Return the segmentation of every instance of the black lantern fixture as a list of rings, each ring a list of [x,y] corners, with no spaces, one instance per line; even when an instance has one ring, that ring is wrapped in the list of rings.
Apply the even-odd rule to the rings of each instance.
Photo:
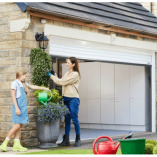
[[[35,37],[37,42],[38,40],[39,44],[39,47],[43,49],[44,52],[46,48],[47,48],[49,39],[45,36],[44,37],[44,32],[40,34],[38,33],[36,33]]]

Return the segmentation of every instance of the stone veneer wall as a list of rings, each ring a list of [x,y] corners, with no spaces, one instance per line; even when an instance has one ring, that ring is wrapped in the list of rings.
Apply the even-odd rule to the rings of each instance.
[[[29,52],[28,48],[32,47],[36,47],[36,43],[35,41],[30,44],[26,39],[30,39],[30,35],[25,33],[26,32],[10,32],[10,21],[13,20],[21,19],[25,18],[29,18],[27,14],[28,13],[22,13],[18,6],[14,3],[0,3],[0,109],[0,142],[3,141],[8,132],[11,128],[13,124],[11,123],[12,115],[12,108],[11,89],[11,85],[12,81],[16,79],[16,70],[20,67],[26,66],[27,70],[30,71],[29,67],[27,66],[29,58],[29,56],[28,58]],[[34,123],[30,123],[30,124],[22,128],[22,133],[23,135],[22,139],[36,136],[35,128]],[[31,141],[24,141],[26,144],[31,142],[33,144],[35,143]],[[30,105],[29,110],[33,107],[31,106]],[[31,119],[32,115],[30,115]]]
[[[31,84],[31,67],[29,61],[29,55],[32,48],[38,47],[38,43],[35,40],[35,36],[36,32],[40,32],[40,33],[44,31],[44,24],[41,25],[40,18],[34,17],[29,17],[28,13],[23,13],[15,3],[0,3],[0,109],[0,143],[2,142],[13,124],[11,123],[12,115],[12,109],[11,90],[10,88],[12,81],[16,80],[15,75],[17,68],[22,67],[26,67],[28,70],[28,78],[27,82]],[[28,98],[28,107],[29,117],[30,123],[22,126],[21,133],[21,138],[23,146],[37,146],[38,144],[36,133],[36,126],[32,111],[37,105],[36,100],[33,96],[33,91],[30,91],[30,95]],[[10,33],[10,20],[22,19],[23,18],[31,18],[31,22],[28,28],[25,32],[16,32]],[[49,24],[67,27],[88,31],[93,32],[104,34],[111,34],[111,32],[102,30],[94,29],[87,27],[70,24],[51,20],[47,20],[46,24]],[[147,40],[156,42],[156,40],[149,39],[135,36],[131,35],[125,35],[120,33],[116,33],[116,35],[126,38],[132,38],[138,40]],[[49,48],[45,51],[49,52]]]

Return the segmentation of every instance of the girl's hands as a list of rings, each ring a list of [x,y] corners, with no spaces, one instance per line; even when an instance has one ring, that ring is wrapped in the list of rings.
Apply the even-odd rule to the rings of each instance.
[[[42,89],[48,92],[50,89],[45,87]]]
[[[19,108],[16,108],[16,115],[20,116],[21,114],[21,112]]]

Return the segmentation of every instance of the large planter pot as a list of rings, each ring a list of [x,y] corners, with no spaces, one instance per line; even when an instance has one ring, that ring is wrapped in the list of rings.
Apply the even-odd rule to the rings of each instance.
[[[44,148],[57,147],[56,141],[57,141],[59,136],[60,120],[55,122],[56,123],[47,123],[41,122],[37,120],[36,122],[37,132],[37,136],[38,140],[40,143],[39,148],[43,148],[44,150]]]

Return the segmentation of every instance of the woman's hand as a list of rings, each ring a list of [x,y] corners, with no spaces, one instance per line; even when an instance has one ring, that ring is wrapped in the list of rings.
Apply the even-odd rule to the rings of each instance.
[[[55,71],[51,70],[50,73],[53,75],[55,75]]]
[[[16,115],[20,116],[21,114],[21,112],[19,108],[16,108]]]
[[[48,71],[46,75],[50,77],[52,74],[49,72]]]
[[[48,71],[46,75],[50,77],[51,75],[55,75],[55,73],[52,69],[51,71]]]

